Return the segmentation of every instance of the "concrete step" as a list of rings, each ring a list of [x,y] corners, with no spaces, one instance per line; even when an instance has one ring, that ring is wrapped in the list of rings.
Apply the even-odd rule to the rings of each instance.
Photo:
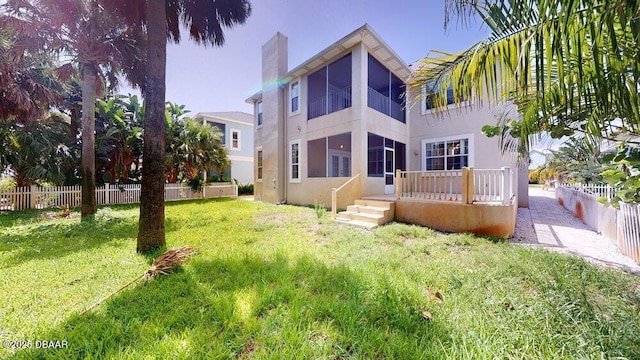
[[[367,221],[378,223],[378,221],[384,218],[384,215],[380,214],[372,214],[356,212],[348,211],[343,211],[338,214],[338,217],[340,217],[344,219],[356,220]]]
[[[381,207],[366,206],[360,205],[351,205],[347,207],[347,211],[354,212],[371,214],[376,215],[383,215],[390,210],[389,208]]]
[[[350,220],[338,218],[336,218],[336,221],[346,224],[361,227],[368,229],[372,229],[379,225],[375,224],[374,224],[357,220]]]
[[[360,200],[355,200],[355,205],[366,206],[381,208],[390,209],[394,208],[394,202],[377,200],[370,200],[358,199]]]

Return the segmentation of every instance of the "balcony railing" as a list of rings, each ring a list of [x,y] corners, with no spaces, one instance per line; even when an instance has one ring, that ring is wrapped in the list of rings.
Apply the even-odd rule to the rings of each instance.
[[[396,178],[396,195],[400,198],[407,198],[420,200],[460,202],[464,204],[481,203],[495,203],[510,204],[513,194],[512,174],[510,168],[504,167],[500,169],[481,169],[465,168],[457,170],[413,171],[397,171]]]
[[[368,105],[369,107],[400,121],[405,123],[404,111],[403,106],[390,99],[389,97],[384,95],[376,90],[368,86]]]
[[[313,100],[310,100],[308,104],[308,119],[311,119],[344,109],[352,106],[352,87],[349,86],[339,90],[330,89],[328,93],[328,102],[327,100],[327,96],[322,96]]]

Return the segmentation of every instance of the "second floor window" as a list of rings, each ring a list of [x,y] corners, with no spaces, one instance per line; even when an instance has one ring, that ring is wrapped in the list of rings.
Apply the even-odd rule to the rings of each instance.
[[[231,149],[238,150],[240,149],[240,132],[239,130],[231,129],[230,134],[231,132],[231,143],[230,145]]]
[[[262,101],[258,101],[257,106],[257,118],[258,126],[262,125],[263,120],[262,105]]]
[[[291,114],[299,112],[299,101],[300,85],[299,81],[296,81],[291,84],[290,91],[291,97],[290,95],[291,106],[290,110]]]

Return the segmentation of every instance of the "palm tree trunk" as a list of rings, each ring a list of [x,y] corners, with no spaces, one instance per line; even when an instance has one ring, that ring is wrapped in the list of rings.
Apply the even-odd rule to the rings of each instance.
[[[97,212],[97,207],[95,191],[96,190],[95,167],[95,113],[96,91],[96,70],[93,65],[88,64],[84,64],[82,71],[82,172],[82,193],[81,216],[83,218],[93,215]]]
[[[165,246],[164,209],[164,173],[165,151],[165,87],[167,27],[165,1],[155,0],[147,0],[147,31],[148,37],[147,62],[146,104],[144,130],[144,140],[139,228],[137,240],[137,252],[146,252]]]

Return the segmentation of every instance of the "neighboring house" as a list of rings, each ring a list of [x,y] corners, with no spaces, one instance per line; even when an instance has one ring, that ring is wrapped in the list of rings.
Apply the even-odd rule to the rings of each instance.
[[[536,169],[542,166],[545,166],[552,155],[552,151],[549,149],[534,149],[529,152],[529,157],[530,161],[528,169]]]
[[[447,114],[434,114],[428,98],[421,89],[410,89],[407,96],[405,84],[412,70],[369,26],[365,24],[292,70],[288,69],[287,37],[278,33],[262,47],[262,91],[246,100],[255,106],[255,199],[274,203],[313,204],[317,202],[344,209],[356,199],[371,197],[402,198],[403,185],[398,184],[408,173],[397,176],[397,171],[457,170],[456,176],[461,175],[463,167],[498,169],[505,166],[516,169],[515,157],[502,158],[496,138],[488,138],[480,132],[483,125],[496,123],[491,109],[466,106],[451,109]],[[348,194],[332,200],[332,189],[341,187],[351,179]],[[506,181],[510,184],[518,184],[514,170]],[[521,205],[526,206],[526,189],[521,197],[524,201]]]
[[[205,112],[199,113],[194,116],[195,120],[218,128],[222,134],[222,141],[226,146],[231,164],[230,168],[223,175],[230,180],[236,180],[242,184],[254,183],[254,163],[253,159],[254,147],[254,116],[249,113],[237,112]],[[207,176],[218,176],[219,174],[212,172]]]

